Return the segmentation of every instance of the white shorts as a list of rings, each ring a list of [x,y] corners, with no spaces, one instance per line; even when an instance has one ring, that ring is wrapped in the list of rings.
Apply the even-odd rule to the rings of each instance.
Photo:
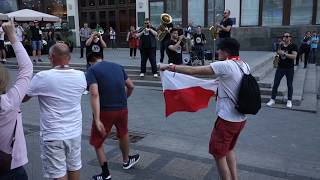
[[[43,171],[45,178],[60,178],[65,176],[68,171],[76,171],[82,168],[81,157],[81,136],[75,138],[66,140],[62,140],[44,141],[40,138],[41,157],[42,161]]]

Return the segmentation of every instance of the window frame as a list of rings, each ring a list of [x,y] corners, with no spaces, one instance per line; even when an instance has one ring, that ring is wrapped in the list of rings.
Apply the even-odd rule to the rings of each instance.
[[[291,4],[292,0],[283,0],[283,11],[282,24],[279,26],[298,26],[296,25],[290,25],[291,11]],[[241,23],[242,17],[242,1],[244,0],[240,0],[240,10],[239,23],[239,27],[261,27],[262,25],[263,17],[262,19],[263,11],[263,4],[265,0],[259,0],[259,10],[258,25],[242,25],[242,21]],[[318,25],[316,24],[317,12],[317,6],[318,0],[311,0],[313,1],[312,16],[312,20],[310,25]],[[263,26],[266,27],[271,27],[271,26]],[[277,26],[273,26],[272,27],[276,27]]]

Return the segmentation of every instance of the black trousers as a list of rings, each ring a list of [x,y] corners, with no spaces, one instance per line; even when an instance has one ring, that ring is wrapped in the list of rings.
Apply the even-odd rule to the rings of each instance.
[[[309,58],[310,48],[299,48],[299,49],[296,59],[296,65],[299,65],[299,61],[302,55],[304,55],[304,66],[306,69],[308,62],[309,64]]]
[[[137,48],[130,48],[130,56],[131,58],[133,54],[135,58],[136,56]]]
[[[20,167],[19,167],[10,171],[7,175],[3,176],[0,176],[0,180],[28,180],[28,177],[26,172],[23,166],[22,166]]]
[[[288,93],[288,100],[292,100],[293,88],[293,84],[292,86],[294,74],[294,68],[284,69],[278,68],[276,71],[274,79],[274,82],[272,90],[272,97],[270,98],[275,99],[276,97],[278,88],[282,78],[284,77],[282,76],[286,76],[287,81]]]
[[[160,47],[160,61],[162,64],[164,59],[166,48],[167,50],[167,46],[169,42],[169,40],[163,40],[162,42],[161,40]]]
[[[80,56],[83,57],[85,45],[86,41],[81,41],[80,46],[81,44],[80,54],[81,52]]]
[[[156,59],[156,48],[142,48],[140,49],[141,57],[141,73],[146,73],[146,64],[148,60],[149,59],[151,66],[153,75],[154,74],[158,73],[157,72]]]

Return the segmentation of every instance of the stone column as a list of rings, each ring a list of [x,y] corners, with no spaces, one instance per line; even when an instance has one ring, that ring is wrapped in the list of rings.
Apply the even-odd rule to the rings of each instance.
[[[79,32],[80,28],[79,23],[79,17],[78,4],[78,0],[66,0],[67,6],[67,13],[68,17],[69,27],[71,27],[71,30],[73,34],[73,38],[72,38],[75,43],[75,46],[79,47],[80,45],[80,39]]]

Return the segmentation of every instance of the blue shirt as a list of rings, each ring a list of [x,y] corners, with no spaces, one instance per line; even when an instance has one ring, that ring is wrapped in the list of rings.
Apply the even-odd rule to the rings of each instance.
[[[317,36],[312,36],[311,41],[311,42],[314,41],[319,41],[319,37]],[[311,43],[311,48],[317,49],[316,48],[318,47],[318,43]]]
[[[105,61],[101,61],[90,67],[87,71],[86,76],[88,87],[93,84],[97,83],[99,92],[100,102],[100,110],[103,111],[114,110],[118,110],[127,108],[127,98],[125,86],[125,82],[128,78],[128,77],[123,67],[117,64]]]

